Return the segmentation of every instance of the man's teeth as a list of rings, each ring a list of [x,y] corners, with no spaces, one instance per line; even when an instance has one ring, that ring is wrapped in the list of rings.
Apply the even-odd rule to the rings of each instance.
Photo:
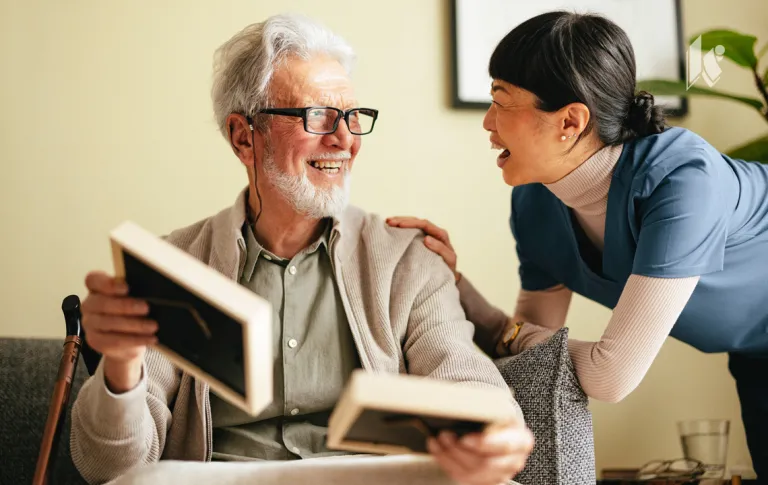
[[[310,161],[310,163],[314,168],[321,169],[339,169],[343,166],[343,161],[339,160],[335,160],[333,161]]]
[[[506,149],[506,148],[493,142],[491,142],[491,149],[502,149],[502,150]]]

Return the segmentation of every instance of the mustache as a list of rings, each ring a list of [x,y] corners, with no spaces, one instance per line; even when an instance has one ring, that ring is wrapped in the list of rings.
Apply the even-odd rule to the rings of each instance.
[[[327,152],[323,153],[313,154],[305,158],[307,161],[314,160],[347,160],[351,159],[351,153],[348,151],[339,151],[335,152]]]

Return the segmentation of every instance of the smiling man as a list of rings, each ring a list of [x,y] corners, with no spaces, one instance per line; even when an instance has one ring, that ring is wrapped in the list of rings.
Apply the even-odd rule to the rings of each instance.
[[[353,54],[350,47],[328,30],[300,17],[276,16],[240,31],[218,50],[212,96],[219,129],[248,174],[248,185],[238,195],[233,206],[188,227],[171,232],[167,240],[268,300],[274,309],[274,401],[259,415],[253,418],[232,407],[147,346],[153,344],[156,324],[146,319],[147,304],[127,298],[125,285],[108,275],[96,271],[85,276],[89,294],[81,308],[89,344],[103,355],[99,368],[80,391],[72,411],[72,457],[79,470],[92,483],[107,481],[161,460],[216,461],[291,460],[332,455],[325,445],[328,419],[352,370],[360,367],[374,372],[408,373],[480,387],[508,388],[491,360],[473,345],[473,326],[465,318],[451,271],[424,245],[421,231],[391,228],[380,218],[348,205],[350,176],[364,136],[373,132],[378,111],[358,104],[350,77]],[[512,477],[522,467],[530,451],[533,439],[521,420],[497,432],[473,436],[460,442],[446,435],[430,444],[434,459],[450,477],[469,483],[494,485]],[[197,470],[192,478],[208,484],[213,477]],[[229,483],[217,463],[215,482]],[[376,474],[365,477],[366,483],[376,483]]]

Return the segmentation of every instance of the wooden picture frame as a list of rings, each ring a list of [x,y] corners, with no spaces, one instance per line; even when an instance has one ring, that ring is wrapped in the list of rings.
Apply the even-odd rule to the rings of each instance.
[[[426,443],[429,436],[434,436],[441,430],[450,430],[460,437],[466,433],[479,432],[506,425],[518,419],[511,392],[503,389],[471,387],[458,383],[405,374],[375,373],[359,369],[353,372],[329,420],[328,439],[328,448],[332,449],[375,454],[406,454],[427,455]]]
[[[133,222],[126,221],[111,232],[110,237],[115,275],[128,283],[130,296],[147,301],[150,307],[149,318],[157,321],[159,329],[157,333],[158,342],[154,347],[178,367],[196,378],[208,383],[210,390],[229,403],[254,416],[267,407],[273,398],[272,308],[269,302],[223,275],[182,250],[145,230]]]
[[[638,80],[653,78],[684,80],[686,75],[685,52],[680,0],[539,0],[532,2],[517,0],[448,0],[450,11],[450,25],[452,65],[452,108],[486,110],[490,105],[490,78],[488,74],[488,63],[493,50],[503,37],[517,25],[531,17],[550,10],[564,9],[581,13],[592,12],[604,14],[625,30],[635,50]],[[670,117],[682,117],[688,113],[688,102],[686,97],[656,96],[657,103],[664,106],[666,115]],[[648,23],[648,18],[655,22]]]

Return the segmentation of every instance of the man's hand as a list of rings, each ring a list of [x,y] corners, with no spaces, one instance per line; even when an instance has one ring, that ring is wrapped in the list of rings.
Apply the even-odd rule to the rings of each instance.
[[[108,388],[115,393],[125,392],[136,386],[140,380],[143,358],[147,346],[156,343],[157,323],[146,318],[149,309],[146,302],[128,297],[128,288],[124,282],[101,272],[92,272],[87,275],[85,282],[89,292],[81,307],[82,313],[82,322],[88,345],[103,355],[104,375]]]
[[[468,434],[458,440],[452,433],[443,432],[437,439],[431,437],[427,449],[443,469],[451,478],[463,485],[496,485],[505,484],[522,470],[532,450],[534,440],[530,430],[519,424],[512,424],[489,432]]]

